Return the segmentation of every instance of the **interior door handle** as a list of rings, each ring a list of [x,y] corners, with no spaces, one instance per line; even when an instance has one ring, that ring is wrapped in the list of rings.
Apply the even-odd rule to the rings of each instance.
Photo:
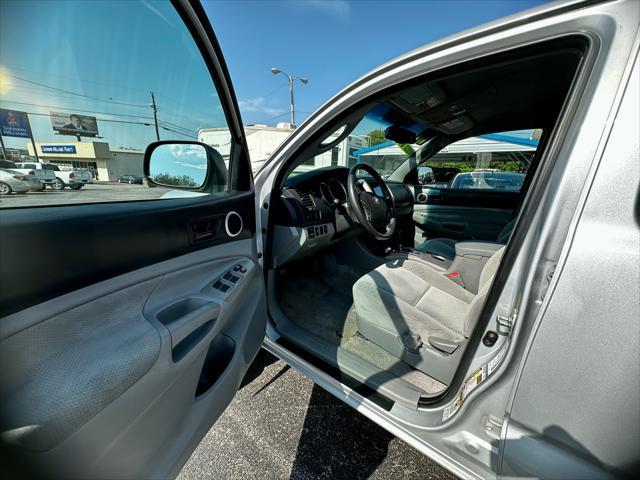
[[[203,301],[199,299],[192,298],[188,298],[163,309],[157,316],[158,320],[165,325],[171,334],[172,349],[200,327],[217,318],[220,310],[220,305],[212,301]]]

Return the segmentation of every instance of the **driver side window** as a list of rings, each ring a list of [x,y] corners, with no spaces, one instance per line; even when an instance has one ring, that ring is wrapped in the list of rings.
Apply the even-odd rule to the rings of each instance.
[[[430,188],[463,190],[519,192],[538,146],[541,130],[521,130],[470,137],[450,144],[418,166],[414,176],[414,182],[423,187]]]

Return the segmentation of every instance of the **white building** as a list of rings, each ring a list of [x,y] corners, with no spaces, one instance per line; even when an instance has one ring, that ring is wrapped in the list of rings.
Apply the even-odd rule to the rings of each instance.
[[[255,171],[257,166],[261,165],[286,138],[294,131],[288,123],[280,123],[275,127],[269,127],[266,125],[248,125],[244,127],[250,158]],[[198,141],[208,144],[217,150],[227,162],[230,154],[231,137],[228,128],[208,128],[199,130],[198,135]]]
[[[430,163],[439,162],[457,162],[467,160],[474,160],[478,169],[488,165],[493,159],[511,160],[519,162],[527,167],[537,147],[537,139],[529,139],[506,135],[494,134],[467,138],[448,145],[430,159]],[[359,161],[372,165],[377,169],[386,173],[391,173],[402,162],[406,159],[407,155],[397,144],[390,142],[385,143],[360,150],[357,154]],[[414,151],[418,151],[422,146],[413,144]]]
[[[244,127],[251,163],[255,172],[275,150],[294,130],[288,123],[280,123],[275,127],[269,127],[265,125],[249,125]],[[350,167],[357,161],[353,153],[357,150],[368,147],[368,137],[351,135],[330,150],[308,160],[298,167],[295,171],[303,171],[324,166],[337,165]],[[231,137],[228,128],[212,128],[210,129],[201,129],[198,133],[198,140],[212,146],[222,155],[224,159],[228,160],[230,152]]]

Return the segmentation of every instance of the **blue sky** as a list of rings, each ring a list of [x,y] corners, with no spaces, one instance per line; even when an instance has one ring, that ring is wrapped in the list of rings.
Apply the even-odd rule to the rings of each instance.
[[[350,2],[340,0],[241,1],[207,1],[203,3],[224,52],[241,107],[244,123],[270,123],[289,120],[289,96],[287,80],[283,75],[271,75],[270,68],[277,67],[294,76],[303,76],[309,79],[307,86],[296,82],[295,95],[298,124],[333,95],[362,75],[395,57],[448,35],[545,3],[539,0],[465,0],[431,1],[426,0],[366,1],[362,0]]]
[[[199,128],[224,126],[224,120],[217,96],[196,48],[168,3],[149,0],[100,2],[41,2],[2,0],[0,5],[0,98],[2,107],[28,112],[36,140],[46,142],[75,141],[75,137],[54,135],[48,115],[51,110],[97,116],[100,133],[112,148],[125,147],[143,148],[155,138],[151,115],[149,91],[155,91],[161,125],[161,138],[190,138]],[[292,1],[205,1],[204,5],[221,44],[233,81],[245,124],[288,122],[288,83],[282,75],[271,75],[270,68],[276,66],[289,73],[307,77],[309,85],[296,84],[297,123],[346,85],[368,71],[398,55],[458,31],[543,3],[537,0],[378,1]],[[7,147],[25,147],[25,139],[4,138]]]

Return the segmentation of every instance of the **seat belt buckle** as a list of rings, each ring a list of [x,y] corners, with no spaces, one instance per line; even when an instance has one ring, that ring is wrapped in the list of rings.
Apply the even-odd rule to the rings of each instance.
[[[464,282],[460,273],[461,272],[454,271],[447,274],[446,275],[449,279],[453,281],[459,285],[464,288]]]

